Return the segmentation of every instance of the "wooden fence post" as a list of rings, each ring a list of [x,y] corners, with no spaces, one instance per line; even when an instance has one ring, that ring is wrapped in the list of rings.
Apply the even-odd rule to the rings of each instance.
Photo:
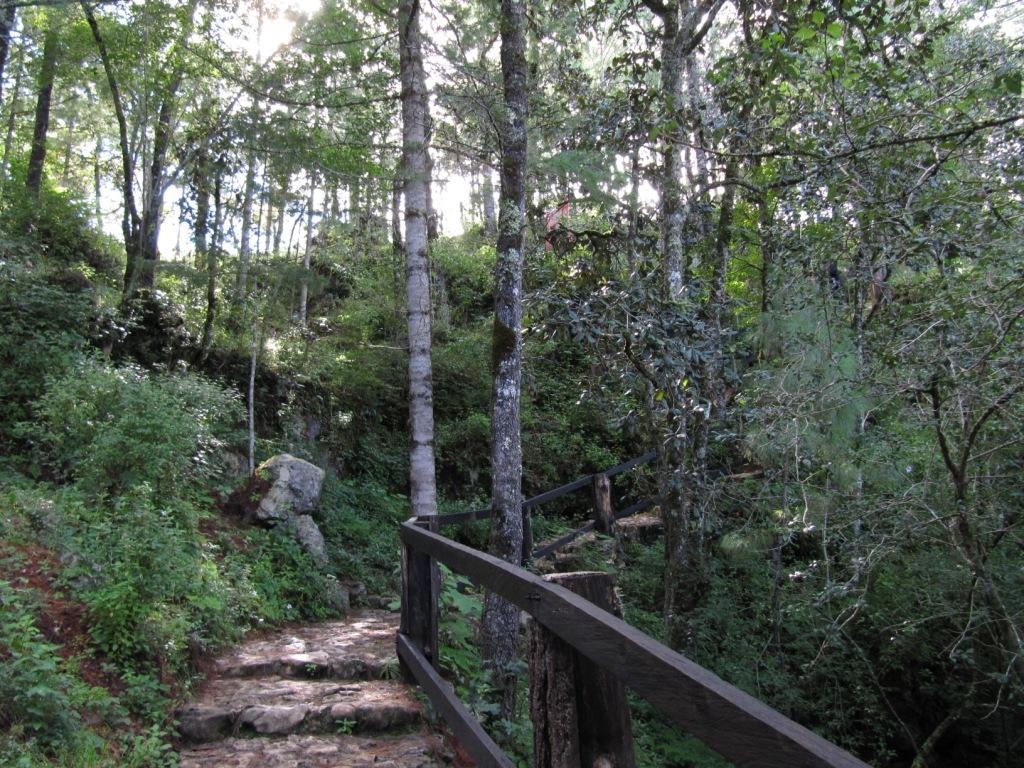
[[[533,556],[533,541],[532,518],[532,511],[530,507],[524,504],[521,508],[523,531],[523,538],[521,560],[521,565],[525,566],[529,563]]]
[[[438,601],[440,582],[440,574],[438,564],[427,554],[413,549],[403,542],[402,549],[402,592],[400,633],[406,636],[431,664],[437,666],[437,643]],[[412,519],[413,524],[433,532],[438,528],[436,520],[422,520]],[[403,674],[407,681],[416,682],[411,672],[403,663]]]
[[[607,474],[598,473],[593,476],[592,490],[594,505],[595,527],[600,533],[611,534],[615,523],[615,518],[611,498],[611,481]]]
[[[635,768],[635,763],[630,713],[625,687],[618,679],[579,653],[532,618],[528,626],[529,662],[531,681],[531,716],[534,726],[534,768]],[[547,575],[544,580],[563,586],[607,611],[621,615],[610,574],[602,572],[577,572]]]

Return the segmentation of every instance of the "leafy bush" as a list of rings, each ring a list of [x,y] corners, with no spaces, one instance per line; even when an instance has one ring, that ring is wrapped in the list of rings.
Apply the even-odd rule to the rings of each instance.
[[[336,477],[329,475],[325,482],[321,498],[322,530],[327,540],[331,557],[341,572],[366,584],[371,592],[382,594],[395,593],[397,585],[397,569],[400,547],[398,536],[398,524],[408,516],[408,502],[405,496],[389,493],[386,488],[371,482],[338,481]]]
[[[34,261],[42,257],[51,264],[74,268],[107,284],[115,284],[120,280],[123,270],[123,248],[116,241],[93,228],[88,206],[72,194],[44,186],[38,200],[28,197],[23,184],[12,180],[4,184],[0,214],[0,255]]]
[[[5,407],[0,412],[0,435],[9,434],[15,424],[29,416],[31,403],[42,394],[46,377],[62,374],[87,342],[87,333],[93,313],[89,296],[82,293],[70,293],[49,283],[38,274],[13,263],[0,261],[0,325],[4,329],[0,337],[0,389],[4,394]]]
[[[291,535],[276,529],[267,531],[259,530],[251,532],[247,538],[250,548],[247,558],[251,564],[249,573],[253,587],[259,596],[262,618],[272,622],[293,621],[303,619],[322,619],[330,615],[331,610],[325,600],[328,590],[327,578]]]
[[[16,727],[48,748],[68,743],[78,725],[78,717],[71,705],[68,693],[71,683],[63,671],[57,645],[47,642],[36,624],[35,612],[26,594],[13,588],[9,582],[0,580],[0,728]]]
[[[86,357],[65,374],[50,381],[48,389],[33,409],[37,420],[23,431],[37,440],[62,477],[74,480],[90,494],[118,493],[148,484],[157,498],[183,497],[217,474],[217,452],[225,446],[232,429],[240,417],[239,397],[197,375],[151,375],[136,366],[117,367]]]

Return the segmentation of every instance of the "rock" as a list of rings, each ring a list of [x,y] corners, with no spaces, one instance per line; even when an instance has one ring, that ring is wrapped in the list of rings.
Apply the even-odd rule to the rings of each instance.
[[[195,743],[214,741],[222,735],[230,731],[232,724],[232,714],[224,708],[204,706],[193,706],[178,712],[178,730],[183,737]]]
[[[266,735],[281,735],[295,732],[308,714],[310,708],[304,704],[295,706],[275,706],[253,707],[241,713],[239,720],[240,724],[250,726],[258,733]]]
[[[255,514],[256,519],[264,523],[273,523],[283,521],[296,514],[308,514],[316,509],[319,499],[325,475],[324,471],[311,463],[287,454],[280,454],[264,462],[256,471],[271,481],[271,488],[260,502]]]
[[[180,768],[318,768],[331,765],[336,768],[433,768],[448,765],[449,761],[443,757],[444,748],[432,734],[415,732],[405,734],[381,737],[297,735],[274,739],[252,738],[231,738],[219,742],[189,747],[181,752]]]
[[[324,470],[306,461],[287,454],[279,454],[266,461],[258,468],[257,473],[271,484],[269,489],[260,501],[254,513],[255,520],[266,525],[282,525],[286,527],[321,569],[328,570],[329,560],[323,535],[311,514],[317,507],[325,475]],[[334,589],[329,601],[333,605],[348,604],[348,596]]]
[[[234,484],[247,480],[249,476],[248,463],[248,457],[237,451],[229,450],[221,454],[220,461],[222,472],[225,478]]]
[[[340,583],[333,577],[329,577],[327,581],[326,592],[324,599],[328,606],[338,613],[347,613],[351,607],[351,598],[349,590],[344,585]]]
[[[361,606],[368,606],[366,601],[367,591],[365,585],[360,582],[348,579],[341,580],[341,585],[348,594],[350,604]]]
[[[388,612],[363,609],[351,612],[344,621],[335,621],[309,626],[284,629],[269,637],[256,637],[245,642],[216,662],[214,670],[219,676],[227,678],[247,678],[263,676],[314,679],[331,677],[341,679],[369,679],[382,677],[394,659],[395,634],[398,629],[398,615]]]
[[[297,515],[291,517],[286,523],[294,534],[296,539],[318,566],[325,569],[328,565],[329,561],[326,550],[326,543],[321,532],[311,516],[307,515]]]
[[[421,706],[401,682],[383,680],[343,681],[264,677],[260,678],[225,678],[211,680],[205,687],[200,702],[178,712],[179,733],[193,744],[213,740],[226,734],[250,731],[263,735],[283,735],[291,733],[337,733],[339,722],[346,721],[350,730],[363,733],[387,731],[421,723]]]

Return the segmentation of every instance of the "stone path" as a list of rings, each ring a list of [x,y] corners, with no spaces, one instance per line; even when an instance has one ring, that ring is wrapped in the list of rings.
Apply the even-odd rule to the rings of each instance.
[[[450,762],[439,739],[425,726],[420,705],[399,677],[394,645],[398,616],[382,610],[353,611],[345,620],[282,630],[248,641],[216,661],[208,681],[200,688],[195,699],[177,713],[183,745],[180,754],[180,768],[419,768],[442,767]]]

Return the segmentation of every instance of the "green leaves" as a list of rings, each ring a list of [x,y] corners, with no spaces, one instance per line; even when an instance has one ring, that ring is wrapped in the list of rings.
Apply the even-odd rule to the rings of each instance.
[[[1020,70],[998,74],[994,80],[994,84],[997,89],[1008,95],[1015,96],[1019,96],[1024,95],[1024,78]]]

